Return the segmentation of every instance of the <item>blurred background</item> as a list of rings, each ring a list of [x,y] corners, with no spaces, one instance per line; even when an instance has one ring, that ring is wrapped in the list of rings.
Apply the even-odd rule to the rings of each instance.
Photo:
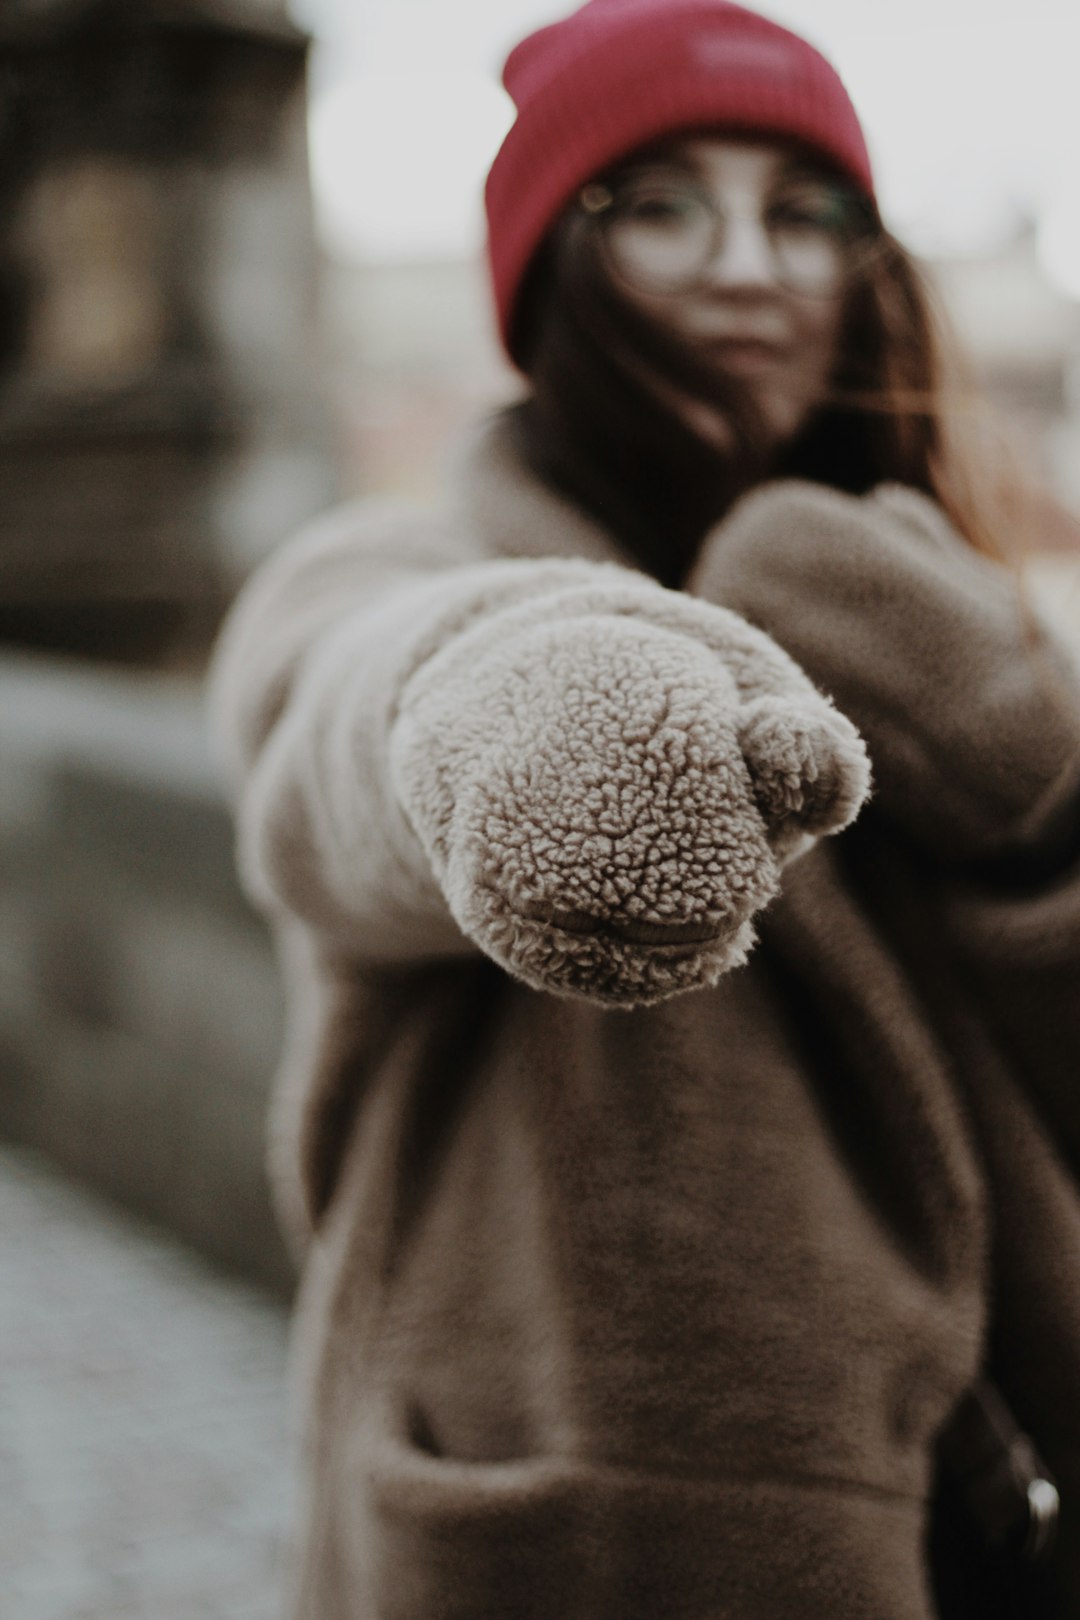
[[[494,345],[482,268],[481,179],[512,116],[497,73],[508,46],[559,8],[524,0],[0,0],[0,1551],[5,1613],[15,1620],[250,1619],[277,1614],[291,1501],[283,1357],[291,1274],[271,1217],[262,1164],[263,1114],[282,1027],[278,981],[267,937],[235,886],[229,811],[203,724],[203,678],[216,627],[244,575],[305,519],[342,497],[432,490],[467,423],[520,388]],[[924,258],[985,385],[1042,492],[1029,537],[1031,587],[1080,641],[1080,11],[1073,0],[911,0],[901,9],[848,0],[770,0],[762,9],[810,37],[839,65],[865,122],[888,224]]]

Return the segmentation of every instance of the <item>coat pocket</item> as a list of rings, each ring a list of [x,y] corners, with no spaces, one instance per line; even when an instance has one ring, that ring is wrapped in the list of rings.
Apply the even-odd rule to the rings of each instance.
[[[542,1456],[476,1463],[434,1453],[403,1418],[381,1434],[364,1471],[370,1533],[364,1537],[369,1564],[364,1583],[373,1596],[372,1620],[552,1620],[594,1614],[591,1592],[601,1575],[597,1556],[601,1539],[580,1471],[570,1460]]]

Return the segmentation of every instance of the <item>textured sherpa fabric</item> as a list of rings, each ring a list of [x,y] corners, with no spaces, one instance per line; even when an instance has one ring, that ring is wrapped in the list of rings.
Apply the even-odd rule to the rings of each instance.
[[[1067,838],[1080,790],[1080,764],[1075,753],[1077,674],[1073,657],[1041,629],[1007,570],[967,548],[929,497],[898,485],[882,485],[865,499],[797,481],[784,481],[749,494],[706,547],[690,588],[734,608],[777,637],[858,724],[870,740],[883,802],[910,834],[939,854],[963,861],[1000,856],[1053,835],[1060,820]]]
[[[284,947],[291,1020],[273,1127],[275,1185],[305,1258],[295,1337],[306,1485],[292,1612],[303,1620],[777,1620],[930,1620],[936,1613],[926,1547],[936,1437],[972,1378],[988,1369],[1062,1484],[1065,1512],[1051,1577],[1061,1616],[1080,1617],[1080,1112],[1075,1081],[1080,1039],[1080,685],[1065,653],[1025,614],[1010,577],[963,546],[931,502],[899,488],[856,499],[788,482],[754,491],[706,539],[690,594],[665,593],[631,569],[610,536],[526,471],[509,416],[488,428],[457,470],[452,498],[437,512],[344,509],[261,569],[239,602],[218,654],[214,704],[237,774],[242,869]],[[868,743],[874,795],[843,831],[865,788],[865,765],[849,720]]]
[[[821,698],[777,646],[734,615],[599,568],[583,569],[580,584],[547,591],[535,576],[540,564],[506,563],[530,594],[513,608],[483,612],[490,599],[477,597],[478,620],[433,654],[404,687],[390,738],[390,776],[458,924],[494,960],[532,987],[630,1007],[708,984],[744,960],[753,939],[752,916],[777,893],[780,859],[804,847],[808,835],[834,832],[851,821],[866,793],[868,774],[864,749],[852,725]]]

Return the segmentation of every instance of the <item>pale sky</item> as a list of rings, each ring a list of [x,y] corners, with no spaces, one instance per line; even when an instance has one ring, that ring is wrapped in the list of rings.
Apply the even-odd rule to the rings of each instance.
[[[1080,298],[1080,0],[786,0],[770,0],[758,8],[810,38],[839,67],[866,129],[884,214],[893,228],[917,251],[976,252],[1001,240],[1022,210],[1039,218],[1042,259],[1057,282]],[[472,254],[482,243],[481,185],[513,112],[497,76],[508,48],[523,34],[573,8],[554,0],[292,0],[292,11],[320,42],[313,60],[311,130],[313,171],[321,233],[332,252],[385,259]]]

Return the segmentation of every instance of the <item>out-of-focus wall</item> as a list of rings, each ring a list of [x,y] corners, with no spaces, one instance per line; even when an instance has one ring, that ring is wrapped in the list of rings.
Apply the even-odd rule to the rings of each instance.
[[[206,741],[200,688],[185,677],[82,668],[75,680],[70,668],[41,656],[0,653],[0,1135],[42,1151],[57,1165],[170,1228],[222,1264],[281,1289],[291,1274],[271,1216],[263,1164],[267,1090],[282,1036],[278,976],[265,929],[244,902],[235,877],[231,817]]]

